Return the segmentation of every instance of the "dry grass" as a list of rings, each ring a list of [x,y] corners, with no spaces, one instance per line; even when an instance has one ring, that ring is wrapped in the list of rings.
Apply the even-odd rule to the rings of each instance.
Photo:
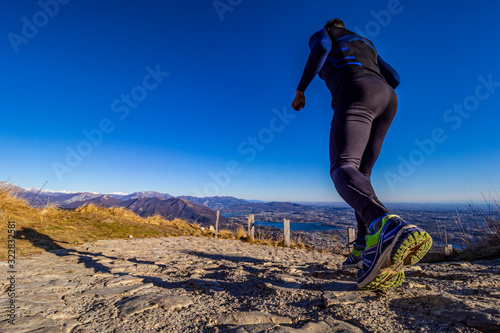
[[[87,205],[74,210],[63,210],[51,207],[41,209],[30,207],[27,201],[17,197],[8,190],[0,190],[0,259],[7,259],[7,221],[14,221],[16,230],[16,256],[20,257],[42,252],[46,250],[62,248],[71,248],[72,246],[103,239],[127,239],[130,235],[136,238],[167,237],[172,236],[201,236],[206,235],[199,226],[193,225],[179,219],[169,221],[159,216],[143,218],[131,211],[123,208],[104,208],[93,205]],[[229,236],[228,234],[224,234],[224,238]]]
[[[225,239],[235,239],[234,233],[232,231],[228,230],[219,230],[218,237],[218,238]]]
[[[487,209],[476,207],[472,204],[468,205],[473,216],[473,224],[467,233],[464,228],[462,232],[463,236],[462,239],[466,247],[459,255],[462,260],[471,260],[491,258],[500,258],[500,193],[495,192],[495,196],[489,200],[485,199]]]
[[[422,262],[439,262],[455,260],[463,260],[470,261],[482,259],[487,259],[500,258],[500,194],[494,191],[495,195],[490,199],[485,199],[486,209],[470,204],[468,211],[464,212],[459,210],[456,218],[456,222],[461,234],[461,238],[464,248],[460,250],[455,249],[449,254],[445,254],[441,248],[431,250],[423,259]],[[471,215],[473,216],[472,223],[468,220],[463,220],[460,215]]]
[[[247,234],[244,228],[240,226],[239,226],[236,231],[236,237],[239,239],[243,239],[247,237]]]

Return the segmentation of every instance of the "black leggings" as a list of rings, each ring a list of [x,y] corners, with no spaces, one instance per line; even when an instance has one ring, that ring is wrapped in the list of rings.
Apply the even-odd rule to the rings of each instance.
[[[332,105],[334,112],[330,135],[330,159],[331,163],[330,174],[339,195],[355,210],[358,227],[358,237],[365,237],[370,222],[387,213],[387,208],[379,201],[371,184],[370,179],[372,169],[379,155],[384,139],[397,111],[398,101],[395,91],[384,81],[374,76],[364,76],[357,78],[346,78],[341,81],[334,94]]]

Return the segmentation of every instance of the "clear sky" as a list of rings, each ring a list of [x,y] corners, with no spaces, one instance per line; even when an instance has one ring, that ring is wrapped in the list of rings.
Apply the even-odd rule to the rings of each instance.
[[[330,18],[341,17],[349,28],[371,39],[384,59],[400,72],[399,109],[373,173],[373,183],[381,201],[456,202],[480,196],[500,187],[500,56],[498,15],[500,3],[486,0],[470,1],[391,0],[377,1],[192,0],[188,1],[132,0],[45,0],[37,1],[18,0],[0,2],[2,71],[0,107],[2,111],[0,138],[0,178],[24,187],[40,187],[48,180],[47,189],[60,190],[128,193],[143,190],[154,190],[175,195],[229,195],[247,199],[311,201],[341,201],[329,177],[328,138],[332,113],[329,93],[321,79],[316,78],[306,91],[307,107],[296,113],[290,106],[308,54],[308,38]]]

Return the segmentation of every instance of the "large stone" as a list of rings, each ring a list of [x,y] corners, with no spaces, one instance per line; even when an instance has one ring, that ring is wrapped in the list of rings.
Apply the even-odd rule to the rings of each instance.
[[[151,309],[160,307],[166,310],[180,310],[193,304],[192,300],[185,296],[159,296],[156,294],[149,294],[141,296],[129,297],[122,299],[115,304],[119,310],[119,317],[124,317],[139,313]]]
[[[484,332],[500,332],[500,309],[497,304],[467,300],[456,297],[446,293],[434,297],[432,300],[430,314],[432,318],[451,324],[461,323]]]
[[[147,310],[155,308],[159,306],[159,302],[160,300],[156,294],[149,294],[141,296],[127,297],[119,301],[115,304],[119,310],[119,317],[124,317],[136,314],[137,313],[143,312]]]
[[[196,279],[189,279],[186,283],[195,287],[195,288],[204,290],[209,291],[222,291],[224,290],[217,281],[210,280]]]
[[[174,311],[183,309],[188,307],[193,304],[193,302],[189,297],[185,296],[169,296],[162,298],[159,302],[159,306],[164,309],[167,310]]]
[[[291,318],[284,317],[262,312],[248,311],[250,312],[233,312],[221,314],[216,317],[217,324],[226,325],[238,325],[261,324],[267,323],[280,324],[291,324],[292,322]]]
[[[297,293],[297,292],[301,293],[301,289],[302,285],[300,283],[292,282],[283,282],[273,281],[272,283],[270,282],[259,282],[257,286],[262,289],[274,291],[281,291],[293,293]]]
[[[43,293],[37,294],[25,295],[21,296],[17,299],[16,304],[20,309],[24,308],[36,313],[46,313],[55,311],[65,307],[65,302],[61,298],[61,297],[54,293]]]
[[[119,287],[109,288],[88,289],[83,292],[83,294],[90,294],[102,296],[119,295],[128,293],[132,294],[140,290],[141,290],[152,287],[154,285],[151,283],[146,283],[148,284],[134,285],[128,285]]]
[[[107,281],[105,285],[108,287],[122,286],[125,285],[138,284],[143,282],[145,278],[131,276],[127,275],[123,275],[118,277],[117,277],[109,281]]]
[[[63,332],[63,327],[55,321],[48,319],[41,315],[36,315],[32,316],[28,316],[17,318],[15,320],[15,325],[13,325],[7,321],[0,322],[0,332],[30,333],[34,332],[41,333],[59,333]]]
[[[376,297],[376,293],[371,291],[326,291],[322,294],[325,308],[328,308],[332,306],[343,305],[347,305],[351,304],[362,303],[366,301],[366,298],[372,297]]]
[[[231,333],[329,333],[333,332],[346,333],[362,333],[362,330],[348,323],[329,318],[324,321],[306,323],[306,324],[299,328],[295,328],[288,326],[282,326],[278,324],[270,323],[247,325],[235,326],[227,328],[227,331]]]

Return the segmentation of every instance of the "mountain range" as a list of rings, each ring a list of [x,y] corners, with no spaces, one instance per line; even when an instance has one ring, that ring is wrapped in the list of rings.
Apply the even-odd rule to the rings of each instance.
[[[241,214],[281,213],[298,214],[312,212],[323,209],[295,203],[285,202],[253,202],[228,196],[203,197],[183,196],[175,197],[169,194],[152,191],[135,192],[130,194],[117,193],[103,194],[92,192],[75,192],[44,190],[33,188],[24,189],[4,181],[0,181],[0,188],[9,189],[18,196],[23,198],[36,207],[54,206],[64,209],[73,209],[88,204],[106,207],[124,207],[133,211],[142,217],[160,215],[167,219],[181,218],[189,222],[195,222],[205,225],[214,225],[216,220],[216,210],[221,210],[222,213]],[[221,215],[219,221],[223,223],[228,223],[229,219]]]

